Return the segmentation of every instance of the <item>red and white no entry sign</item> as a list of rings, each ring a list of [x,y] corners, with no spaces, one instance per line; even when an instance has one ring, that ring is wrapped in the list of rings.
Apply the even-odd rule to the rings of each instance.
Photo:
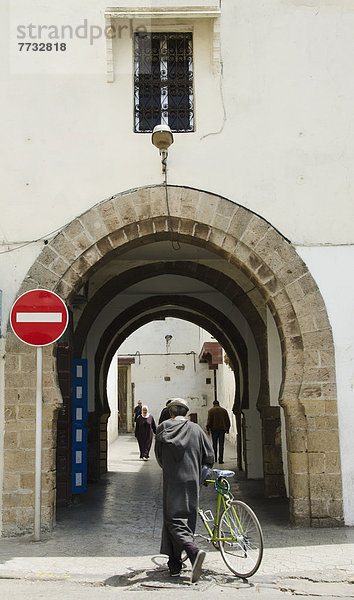
[[[48,290],[36,289],[25,293],[18,298],[11,309],[10,320],[12,328],[15,334],[19,339],[27,344],[34,346],[45,346],[54,342],[62,336],[66,329],[68,322],[68,310],[63,300],[56,294]]]
[[[12,307],[10,315],[11,326],[16,336],[26,344],[37,347],[37,372],[36,395],[35,466],[34,539],[39,542],[41,535],[41,486],[42,464],[42,427],[43,383],[43,346],[47,346],[60,338],[66,329],[68,322],[68,310],[63,300],[56,294],[48,290],[36,289],[22,294],[16,301]]]

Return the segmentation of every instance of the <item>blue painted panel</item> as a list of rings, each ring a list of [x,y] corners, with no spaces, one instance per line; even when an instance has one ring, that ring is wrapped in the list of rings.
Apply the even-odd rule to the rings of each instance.
[[[87,478],[87,421],[88,417],[87,398],[87,359],[74,359],[73,364],[73,406],[72,429],[72,494],[80,494],[86,492]]]

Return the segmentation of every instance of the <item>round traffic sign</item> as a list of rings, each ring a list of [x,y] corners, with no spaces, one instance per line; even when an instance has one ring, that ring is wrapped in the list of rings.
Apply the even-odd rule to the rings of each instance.
[[[10,315],[10,320],[13,331],[18,338],[25,343],[32,346],[45,346],[54,342],[60,338],[66,329],[68,322],[68,310],[63,300],[56,294],[48,290],[42,289],[35,289],[22,294],[15,302],[12,307]]]

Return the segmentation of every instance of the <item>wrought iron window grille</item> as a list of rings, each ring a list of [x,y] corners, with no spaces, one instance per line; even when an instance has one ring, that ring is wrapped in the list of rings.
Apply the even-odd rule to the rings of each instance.
[[[134,82],[135,132],[151,132],[155,126],[161,123],[167,124],[175,132],[187,132],[194,131],[193,67],[193,56],[192,33],[179,33],[137,32],[134,37]]]

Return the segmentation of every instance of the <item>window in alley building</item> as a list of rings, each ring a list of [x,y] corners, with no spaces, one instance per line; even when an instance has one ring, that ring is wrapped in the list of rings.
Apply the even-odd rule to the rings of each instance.
[[[175,132],[188,132],[194,130],[193,70],[193,58],[192,33],[175,33],[137,32],[134,39],[134,93],[135,115],[135,132],[151,132],[155,126],[161,123],[166,124]]]

